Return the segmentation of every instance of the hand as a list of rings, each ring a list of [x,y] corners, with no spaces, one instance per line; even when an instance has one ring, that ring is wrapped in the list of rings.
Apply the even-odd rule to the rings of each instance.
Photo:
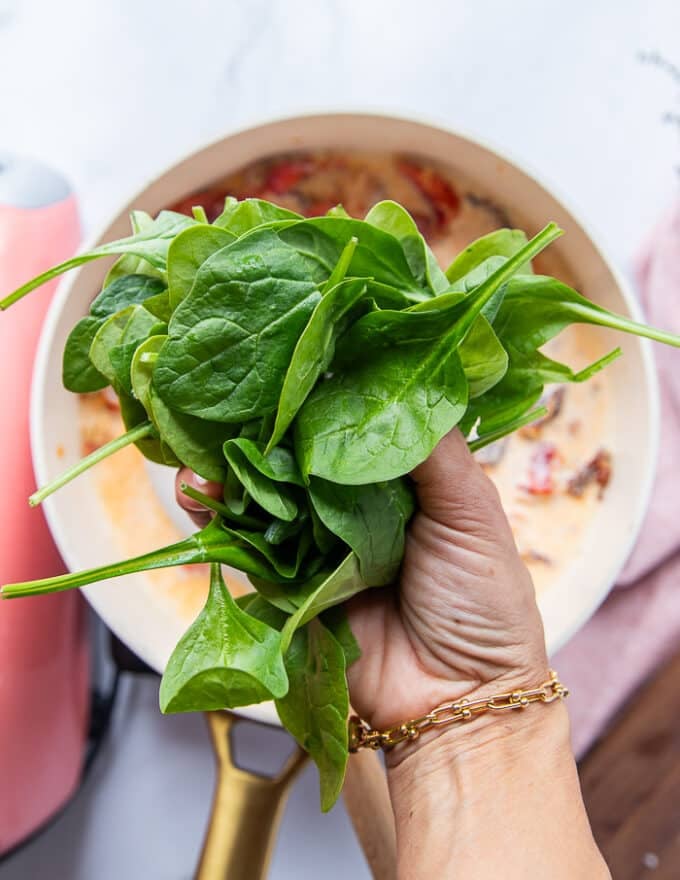
[[[413,472],[420,507],[409,527],[399,591],[389,588],[362,593],[350,606],[351,625],[362,649],[362,658],[348,670],[353,707],[371,725],[380,729],[425,713],[440,703],[474,693],[485,694],[539,684],[547,678],[548,667],[542,625],[530,576],[518,553],[494,484],[474,460],[461,433],[455,430],[441,441],[429,459]]]
[[[430,458],[413,472],[420,508],[410,525],[399,592],[392,587],[369,591],[356,598],[350,605],[351,624],[362,650],[362,658],[348,670],[352,702],[356,711],[372,725],[380,728],[420,715],[440,703],[486,688],[485,693],[539,683],[548,676],[542,625],[530,576],[520,557],[494,485],[472,457],[460,432],[455,430],[442,440]],[[185,467],[176,476],[176,498],[198,525],[205,525],[211,514],[180,491],[180,483],[187,483],[216,498],[221,497],[222,486],[202,479]]]

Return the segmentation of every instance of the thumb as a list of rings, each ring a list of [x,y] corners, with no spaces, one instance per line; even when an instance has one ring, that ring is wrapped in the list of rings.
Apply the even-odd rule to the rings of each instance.
[[[475,534],[483,537],[506,538],[510,531],[496,487],[470,453],[466,440],[458,429],[454,429],[441,440],[428,459],[411,472],[411,476],[415,483],[420,510],[429,518],[457,532]]]

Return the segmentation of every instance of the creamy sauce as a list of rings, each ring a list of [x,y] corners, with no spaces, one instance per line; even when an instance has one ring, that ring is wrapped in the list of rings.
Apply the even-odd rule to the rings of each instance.
[[[321,214],[340,202],[352,216],[362,217],[375,202],[388,197],[400,202],[410,211],[443,267],[474,239],[501,226],[513,225],[524,228],[521,216],[510,216],[466,177],[412,157],[357,153],[339,155],[328,151],[312,154],[291,154],[257,162],[172,207],[189,213],[192,205],[202,204],[211,220],[220,213],[226,195],[261,197],[307,215]],[[504,444],[498,461],[482,464],[498,487],[520,551],[530,569],[538,592],[547,589],[567,567],[584,542],[603,489],[593,483],[578,498],[568,491],[569,482],[593,457],[609,437],[607,380],[602,373],[588,383],[567,387],[558,416],[543,426],[538,437],[514,436]],[[114,529],[117,553],[122,557],[137,555],[179,540],[182,536],[157,496],[142,455],[131,447],[100,463],[93,473],[97,488]],[[169,601],[183,619],[194,618],[204,602],[207,586],[207,566],[187,566],[147,574],[162,601]],[[119,435],[123,429],[113,394],[106,392],[81,396],[81,428],[84,454]],[[576,327],[564,332],[545,351],[578,370],[606,352],[599,332],[592,328]],[[566,266],[553,254],[547,252],[534,263],[536,271],[556,276],[573,285],[574,281]],[[550,494],[531,492],[533,462],[547,453]],[[231,577],[229,586],[237,595],[246,589],[243,578]]]

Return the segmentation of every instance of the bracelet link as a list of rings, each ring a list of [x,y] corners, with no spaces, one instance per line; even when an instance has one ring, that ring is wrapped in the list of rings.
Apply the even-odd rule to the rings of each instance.
[[[363,748],[388,750],[403,742],[416,740],[423,731],[433,727],[468,721],[480,714],[510,710],[523,710],[533,703],[542,703],[546,704],[565,699],[569,695],[569,691],[560,681],[555,670],[550,670],[550,678],[538,687],[533,689],[521,689],[474,700],[465,698],[438,706],[426,715],[400,724],[381,732],[372,728],[356,715],[351,716],[348,723],[349,743],[349,752],[356,752]]]

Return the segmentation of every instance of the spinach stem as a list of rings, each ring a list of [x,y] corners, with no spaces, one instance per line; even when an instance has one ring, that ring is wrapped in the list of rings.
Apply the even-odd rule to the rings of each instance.
[[[265,528],[265,524],[259,519],[243,514],[236,514],[225,504],[192,487],[185,483],[180,483],[180,489],[183,494],[201,504],[206,508],[221,515],[225,519],[229,520],[236,524],[255,529],[261,529]]]
[[[201,205],[192,207],[192,214],[195,220],[203,224],[208,224],[209,222],[208,218],[204,209]]]
[[[468,446],[471,452],[475,452],[523,427],[540,418],[547,414],[547,408],[542,406],[535,409],[524,415],[512,420],[499,428],[482,435],[472,441],[468,442]]]
[[[0,310],[5,310],[31,292],[51,280],[71,269],[77,267],[97,258],[98,255],[84,254],[75,257],[46,271],[20,287],[0,301]]]
[[[138,557],[88,570],[69,573],[45,579],[2,585],[2,599],[30,595],[38,595],[61,591],[124,575],[155,569],[203,562],[207,561],[207,551],[192,537],[169,546]]]
[[[154,430],[150,421],[142,423],[124,434],[97,449],[30,496],[29,503],[32,507],[37,506],[47,497],[99,462],[120,450],[150,435]]]
[[[599,309],[591,308],[576,302],[576,304],[571,304],[571,309],[574,314],[583,316],[584,322],[594,323],[627,333],[639,336],[680,348],[680,336],[652,327],[641,324],[616,314],[607,313],[601,314]]]

